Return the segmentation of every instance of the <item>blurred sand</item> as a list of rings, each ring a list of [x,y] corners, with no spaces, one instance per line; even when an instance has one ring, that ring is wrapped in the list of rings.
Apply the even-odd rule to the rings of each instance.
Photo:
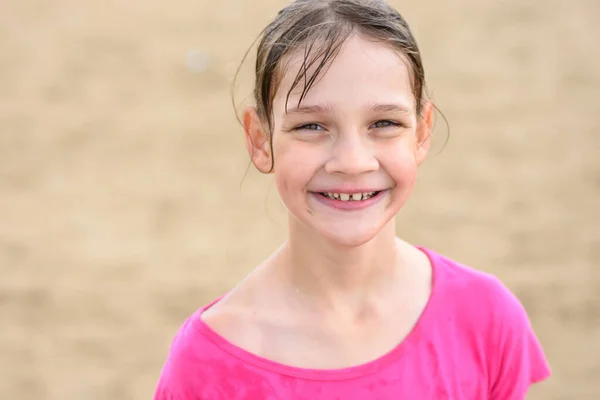
[[[230,287],[279,244],[285,235],[284,212],[269,179],[251,171],[244,180],[248,161],[229,97],[229,81],[246,47],[286,0],[144,1],[3,0],[0,23],[0,399],[47,400],[150,399],[170,341],[183,320],[198,307]],[[416,1],[394,2],[409,20],[420,42],[434,98],[451,122],[450,144],[423,167],[416,194],[399,218],[399,232],[404,238],[500,276],[523,301],[553,366],[554,378],[533,390],[530,399],[600,399],[600,273],[597,265],[600,260],[600,55],[598,51],[600,2],[593,0]],[[186,53],[203,51],[211,60],[205,72],[194,73],[185,68]],[[437,150],[441,150],[446,128],[439,122]]]

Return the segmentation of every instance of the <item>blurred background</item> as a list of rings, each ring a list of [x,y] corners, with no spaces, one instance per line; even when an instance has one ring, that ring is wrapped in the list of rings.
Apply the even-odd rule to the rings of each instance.
[[[182,322],[196,309],[233,286],[285,239],[285,213],[270,178],[247,169],[249,162],[230,97],[231,79],[247,47],[287,0],[155,1],[2,0],[0,18],[0,399],[39,400],[151,399],[170,341]],[[600,399],[600,158],[600,55],[598,51],[600,4],[597,0],[508,0],[483,2],[478,0],[391,1],[409,21],[423,52],[430,91],[450,122],[450,138],[444,148],[448,128],[438,119],[433,155],[423,167],[415,194],[398,219],[398,232],[401,237],[498,276],[522,299],[551,363],[554,377],[531,391],[531,400]],[[243,69],[235,101],[242,102],[251,92],[250,66]]]

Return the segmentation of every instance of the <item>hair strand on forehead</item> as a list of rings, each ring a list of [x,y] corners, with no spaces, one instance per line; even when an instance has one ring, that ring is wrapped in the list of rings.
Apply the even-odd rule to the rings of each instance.
[[[327,34],[323,40],[322,48],[310,58],[312,51],[319,39],[313,40],[305,49],[302,65],[289,90],[286,96],[285,110],[287,111],[289,98],[294,89],[297,87],[301,80],[305,80],[297,106],[299,106],[306,96],[318,77],[322,75],[335,57],[342,45],[344,40],[349,34],[343,34],[335,30],[327,30]],[[318,61],[318,64],[309,78],[309,71]]]

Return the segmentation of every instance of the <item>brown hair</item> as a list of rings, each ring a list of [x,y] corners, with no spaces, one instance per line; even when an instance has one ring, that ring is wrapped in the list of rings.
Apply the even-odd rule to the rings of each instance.
[[[387,44],[403,56],[409,67],[417,114],[420,114],[425,97],[425,80],[424,69],[419,49],[407,23],[400,14],[383,0],[296,0],[281,10],[272,22],[264,29],[259,37],[255,70],[254,98],[259,116],[269,128],[269,140],[272,149],[272,108],[284,68],[281,64],[283,57],[303,47],[304,56],[303,63],[286,97],[286,107],[291,92],[302,82],[303,87],[299,102],[300,104],[321,73],[325,71],[346,39],[354,33],[358,33],[368,38]],[[309,77],[309,70],[313,71]]]

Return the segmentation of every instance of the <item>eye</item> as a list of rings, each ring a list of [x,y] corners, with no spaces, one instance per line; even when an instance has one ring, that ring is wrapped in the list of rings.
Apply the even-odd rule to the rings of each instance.
[[[302,125],[301,125],[293,129],[296,130],[307,130],[318,131],[323,130],[323,127],[321,125],[314,123],[310,123]]]
[[[372,126],[377,129],[387,128],[392,127],[399,127],[403,125],[400,123],[388,120],[382,120],[375,122]]]

